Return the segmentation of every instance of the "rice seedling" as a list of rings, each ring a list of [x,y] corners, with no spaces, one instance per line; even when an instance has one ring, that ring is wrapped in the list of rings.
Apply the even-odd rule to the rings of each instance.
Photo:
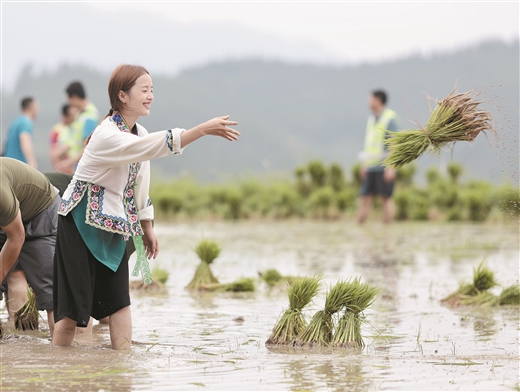
[[[499,298],[492,293],[488,291],[482,291],[475,295],[471,295],[461,296],[460,301],[460,305],[471,306],[478,306],[483,307],[490,306],[494,306],[499,304]]]
[[[302,277],[295,278],[293,282],[289,284],[288,293],[289,303],[289,307],[282,315],[274,327],[269,339],[265,343],[269,345],[280,344],[291,344],[299,335],[303,333],[307,325],[304,317],[302,313],[303,309],[311,302],[318,292],[321,284],[322,275],[315,275],[312,277]]]
[[[143,280],[130,280],[129,285],[130,290],[133,290],[141,292],[145,292],[148,294],[162,294],[166,292],[164,285],[169,277],[169,272],[165,270],[155,266],[151,272],[152,279],[151,283],[144,282]]]
[[[233,282],[225,284],[215,283],[203,284],[199,286],[199,290],[210,291],[217,291],[240,292],[251,292],[255,291],[255,283],[253,279],[249,278],[241,278]]]
[[[164,285],[168,279],[169,277],[169,272],[157,266],[153,268],[152,273],[152,277],[154,281],[158,281],[159,283]]]
[[[292,276],[283,276],[275,269],[269,269],[264,272],[259,272],[259,276],[261,280],[262,280],[270,287],[272,287],[278,284],[283,283],[290,283],[296,278]]]
[[[428,151],[438,153],[442,148],[459,141],[473,141],[479,133],[489,131],[496,136],[492,115],[478,106],[483,102],[478,100],[480,93],[474,90],[464,93],[458,93],[455,88],[448,96],[441,101],[437,101],[436,106],[425,126],[419,130],[412,129],[394,132],[387,142],[391,154],[385,159],[384,164],[391,167],[398,168],[417,159],[424,153]]]
[[[343,308],[346,304],[350,304],[355,298],[357,287],[351,281],[339,281],[330,289],[326,296],[325,305],[323,310],[319,310],[312,318],[309,324],[302,334],[296,340],[295,344],[302,346],[306,345],[311,347],[315,345],[329,345],[332,339],[333,325],[332,316]]]
[[[186,287],[188,289],[198,289],[202,286],[214,283],[219,283],[217,279],[213,274],[210,268],[210,264],[218,257],[221,251],[221,247],[214,241],[208,240],[201,240],[195,249],[196,254],[200,257],[200,262],[196,270],[193,278]]]
[[[476,289],[481,292],[482,291],[488,290],[493,287],[494,287],[498,284],[495,279],[494,272],[490,270],[487,266],[484,265],[484,262],[481,262],[478,267],[474,269],[473,284]]]
[[[38,330],[38,323],[39,315],[38,311],[36,307],[36,297],[32,289],[27,285],[27,296],[28,300],[14,315],[15,328],[18,330]]]
[[[504,289],[501,293],[499,297],[499,304],[502,305],[520,305],[520,285],[516,284],[515,284]]]
[[[440,301],[452,306],[465,305],[488,306],[492,306],[499,303],[498,298],[488,291],[490,289],[498,285],[497,284],[494,274],[482,261],[473,272],[473,282],[469,284],[465,283],[460,284],[459,289]]]
[[[376,295],[380,292],[380,288],[373,286],[368,283],[361,283],[357,277],[351,283],[354,295],[352,301],[346,303],[344,312],[337,325],[331,344],[337,347],[355,348],[358,349],[366,347],[361,334],[361,325],[365,320],[363,312],[372,304],[375,299]]]
[[[275,269],[269,269],[262,273],[258,272],[260,277],[268,286],[273,286],[279,282],[283,279],[283,276]]]

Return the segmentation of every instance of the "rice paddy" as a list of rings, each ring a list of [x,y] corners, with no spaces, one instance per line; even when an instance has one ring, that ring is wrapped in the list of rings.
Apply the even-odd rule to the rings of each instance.
[[[498,285],[488,289],[499,298],[506,287],[518,284],[518,225],[400,223],[387,227],[373,221],[361,229],[349,222],[314,222],[310,221],[248,222],[198,222],[156,225],[161,252],[157,260],[151,262],[151,271],[158,265],[170,273],[162,296],[131,292],[135,347],[130,354],[111,351],[107,325],[95,325],[93,337],[78,339],[72,348],[50,347],[46,323],[40,320],[40,331],[16,331],[3,309],[0,314],[4,327],[4,338],[0,341],[1,391],[70,390],[120,391],[157,390],[350,390],[363,391],[386,390],[514,390],[518,382],[519,332],[518,306],[445,306],[439,301],[457,288],[460,282],[471,283],[473,270],[483,259]],[[326,294],[337,282],[358,277],[381,290],[364,313],[366,322],[359,324],[364,348],[332,348],[335,336],[333,328],[332,344],[325,347],[304,348],[288,345],[265,345],[283,311],[289,307],[287,282],[269,286],[257,277],[257,272],[276,268],[282,276],[312,276],[316,273],[323,273],[320,290],[303,310],[307,322],[317,312],[325,308]],[[244,277],[255,277],[256,290],[252,292],[214,292],[184,289],[200,260],[193,250],[202,234],[220,244],[222,251],[211,267],[222,282],[232,282]],[[345,314],[342,308],[332,318],[336,324]]]

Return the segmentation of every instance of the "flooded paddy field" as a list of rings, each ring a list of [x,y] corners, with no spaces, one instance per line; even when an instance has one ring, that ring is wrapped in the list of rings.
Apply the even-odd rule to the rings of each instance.
[[[514,307],[450,309],[440,304],[440,299],[457,289],[460,280],[471,281],[474,266],[484,259],[500,283],[506,286],[519,282],[519,225],[486,225],[414,223],[396,224],[388,228],[375,222],[361,228],[348,222],[285,221],[281,222],[246,222],[159,223],[156,227],[160,243],[160,255],[152,264],[170,271],[165,293],[151,295],[132,292],[134,346],[131,352],[111,351],[107,325],[95,325],[92,339],[78,339],[76,346],[68,348],[51,347],[45,323],[40,333],[15,332],[3,309],[0,315],[6,329],[4,338],[0,342],[1,391],[78,390],[92,391],[171,390],[319,390],[342,391],[403,390],[519,390],[519,309]],[[264,346],[277,319],[288,304],[285,286],[270,288],[258,281],[255,293],[193,293],[183,289],[193,275],[199,259],[192,250],[201,238],[215,239],[224,249],[212,266],[213,273],[224,283],[243,277],[258,277],[258,272],[275,267],[284,275],[310,275],[323,272],[327,284],[357,275],[383,289],[367,314],[369,322],[362,330],[367,347],[360,353],[343,349],[311,349]],[[323,288],[308,316],[323,306],[325,292]]]

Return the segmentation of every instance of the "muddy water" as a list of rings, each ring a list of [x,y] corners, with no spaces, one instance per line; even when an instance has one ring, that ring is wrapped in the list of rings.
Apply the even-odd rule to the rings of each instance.
[[[437,224],[395,224],[389,231],[376,223],[360,228],[346,222],[233,222],[166,224],[156,225],[162,251],[155,263],[170,272],[166,293],[153,295],[131,294],[135,344],[132,352],[115,352],[109,348],[108,327],[95,325],[92,339],[79,339],[74,347],[60,348],[50,346],[45,324],[41,333],[16,333],[8,322],[6,335],[0,343],[2,391],[70,390],[115,391],[148,390],[328,390],[334,391],[413,390],[510,390],[519,387],[519,312],[516,308],[486,309],[449,309],[440,305],[439,299],[456,289],[459,281],[471,278],[473,266],[485,258],[501,283],[508,285],[518,282],[519,270],[518,226]],[[257,292],[250,294],[206,294],[186,292],[183,288],[189,281],[198,262],[192,248],[201,237],[214,238],[222,244],[224,250],[211,269],[223,281],[230,281],[243,276],[254,277],[258,271],[275,268],[285,275],[324,273],[328,282],[357,275],[382,287],[383,291],[367,315],[370,322],[363,330],[368,347],[361,353],[337,349],[319,350],[279,348],[266,348],[264,344],[277,318],[288,303],[284,287],[270,289],[259,283]],[[323,306],[323,292],[312,310]],[[5,322],[7,314],[3,310],[0,316]]]

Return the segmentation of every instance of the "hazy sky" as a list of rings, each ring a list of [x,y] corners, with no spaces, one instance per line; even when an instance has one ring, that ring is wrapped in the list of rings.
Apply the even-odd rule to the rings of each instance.
[[[124,2],[124,8],[150,12],[178,22],[229,22],[238,23],[265,33],[273,34],[289,40],[311,42],[322,45],[342,59],[349,61],[377,60],[398,57],[412,52],[426,54],[436,51],[452,50],[490,38],[509,40],[519,37],[519,2],[431,2],[262,2],[142,2]],[[98,2],[91,5],[106,10],[118,10],[122,3],[112,2]]]
[[[108,72],[121,62],[144,63],[153,73],[174,74],[184,69],[217,61],[251,58],[275,59],[288,62],[343,65],[342,64],[390,60],[415,53],[427,55],[433,52],[445,52],[492,39],[513,40],[519,37],[519,2],[513,2],[337,2],[206,2],[100,1],[96,2],[64,1],[33,2],[1,0],[1,65],[0,88],[11,89],[24,65],[33,63],[35,71],[50,70],[64,63],[82,64]]]

